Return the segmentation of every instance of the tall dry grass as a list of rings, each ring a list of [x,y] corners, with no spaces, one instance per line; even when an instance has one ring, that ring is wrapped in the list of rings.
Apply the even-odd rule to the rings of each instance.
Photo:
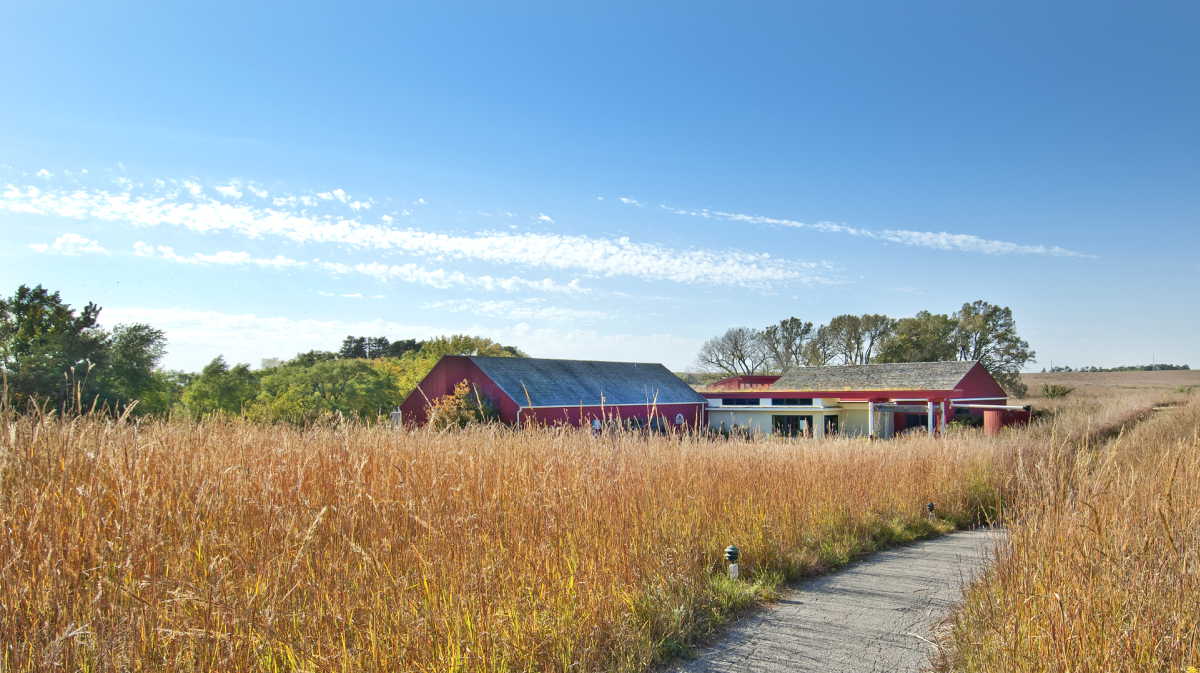
[[[1068,441],[1045,442],[1039,452],[1022,455],[1013,504],[1018,517],[1011,529],[1011,545],[990,574],[968,590],[965,603],[955,618],[940,666],[943,670],[984,671],[1186,671],[1200,662],[1200,397],[1178,394],[1162,398],[1163,405],[1151,411],[1148,407],[1122,422],[1120,407],[1128,409],[1129,398],[1115,398],[1106,405],[1110,425],[1099,424],[1098,432],[1078,434],[1078,427],[1064,434]],[[1066,410],[1098,402],[1064,403]]]
[[[0,653],[4,670],[639,670],[683,647],[731,612],[769,592],[782,581],[843,563],[865,550],[934,533],[922,505],[935,500],[943,532],[998,506],[1022,434],[985,439],[975,433],[889,442],[729,440],[616,434],[597,437],[575,430],[522,431],[478,426],[451,433],[397,432],[351,424],[302,430],[216,420],[127,423],[97,417],[66,419],[7,413],[0,436]],[[728,580],[720,553],[731,542],[742,549],[742,580]]]

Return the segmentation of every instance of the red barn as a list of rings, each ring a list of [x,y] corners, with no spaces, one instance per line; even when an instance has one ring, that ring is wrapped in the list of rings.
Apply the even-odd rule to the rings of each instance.
[[[455,386],[465,380],[483,397],[496,405],[502,422],[522,425],[532,422],[543,425],[564,424],[578,426],[600,421],[633,419],[678,427],[704,427],[707,400],[661,364],[480,356],[444,356],[400,406],[401,423],[421,425],[427,423],[429,402],[453,392]]]

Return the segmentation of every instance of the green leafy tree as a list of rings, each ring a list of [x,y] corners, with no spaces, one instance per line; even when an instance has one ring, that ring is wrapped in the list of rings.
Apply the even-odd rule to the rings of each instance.
[[[166,339],[163,331],[144,324],[119,324],[112,329],[109,341],[109,366],[99,375],[102,385],[117,395],[123,401],[142,400],[153,394],[165,381],[154,373],[166,352]]]
[[[338,413],[357,416],[365,420],[372,420],[391,409],[390,376],[363,359],[341,359],[318,362],[309,367],[299,363],[288,363],[263,376],[260,393],[252,406],[251,414],[260,419],[272,421],[312,422],[328,414]]]
[[[933,314],[928,311],[920,311],[915,317],[896,320],[894,332],[884,340],[874,361],[884,363],[923,362],[950,361],[958,358],[958,348],[956,339],[957,321],[945,314]]]
[[[109,353],[108,334],[96,324],[101,308],[90,302],[78,313],[62,301],[59,292],[51,293],[40,285],[32,288],[22,284],[13,296],[0,300],[0,355],[7,392],[11,400],[19,404],[37,400],[54,400],[60,414],[74,398],[77,404],[91,403],[105,392],[94,372],[108,365]]]
[[[1021,368],[1035,358],[1035,352],[1030,349],[1028,343],[1018,337],[1011,309],[979,300],[972,303],[966,303],[953,317],[957,324],[954,334],[958,360],[979,360],[1010,395],[1024,397],[1027,393],[1027,387],[1021,383],[1019,376]]]
[[[258,380],[247,364],[240,364],[230,367],[222,356],[218,356],[202,369],[199,375],[193,378],[182,393],[182,402],[188,413],[196,418],[219,412],[241,415],[246,408],[258,395]]]
[[[286,364],[310,367],[320,362],[332,361],[338,359],[338,353],[326,351],[311,350],[307,352],[298,354],[295,358],[288,361]]]
[[[34,400],[54,400],[59,413],[69,408],[91,409],[93,405],[118,410],[132,403],[153,397],[164,402],[168,381],[155,371],[165,353],[166,339],[162,331],[143,324],[118,325],[109,333],[97,324],[101,308],[90,302],[79,313],[63,302],[58,292],[51,292],[39,285],[33,288],[22,284],[11,298],[0,299],[0,360],[10,399],[19,404]],[[145,413],[159,408],[152,404],[138,404],[134,413]]]
[[[447,337],[439,337],[426,341],[421,348],[421,353],[438,358],[444,355],[464,355],[506,357],[529,357],[515,347],[504,346],[488,338],[463,334]]]
[[[135,414],[145,415],[171,413],[177,410],[185,410],[183,402],[183,393],[196,375],[176,370],[155,369],[151,374],[153,381],[149,387],[138,399],[139,403],[134,410]]]
[[[420,350],[425,342],[414,339],[410,339],[392,342],[386,337],[362,337],[346,336],[338,353],[339,358],[348,359],[352,358],[365,359],[376,359],[386,357],[401,357],[407,352]]]
[[[373,368],[387,376],[389,394],[388,404],[393,407],[400,405],[432,369],[440,357],[420,351],[411,351],[398,358],[384,358],[368,361]]]

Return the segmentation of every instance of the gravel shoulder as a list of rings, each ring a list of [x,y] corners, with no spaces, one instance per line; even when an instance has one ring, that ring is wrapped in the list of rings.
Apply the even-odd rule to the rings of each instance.
[[[731,625],[725,635],[711,648],[699,652],[697,658],[680,664],[670,670],[685,673],[808,671],[818,672],[863,671],[917,671],[933,654],[931,629],[949,612],[950,607],[961,599],[961,588],[983,570],[1006,538],[1004,531],[983,529],[960,532],[872,555],[840,571],[808,581],[752,615]]]

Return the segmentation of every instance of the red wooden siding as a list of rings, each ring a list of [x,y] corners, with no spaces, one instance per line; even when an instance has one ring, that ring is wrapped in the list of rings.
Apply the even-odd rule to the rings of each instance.
[[[407,425],[423,425],[427,422],[429,402],[445,395],[452,394],[456,385],[465,380],[477,387],[481,396],[488,398],[498,403],[502,422],[512,423],[516,421],[518,404],[504,393],[467,357],[443,357],[400,406],[402,422]]]
[[[555,425],[562,424],[574,426],[589,425],[593,419],[609,420],[632,419],[649,420],[652,412],[658,417],[665,417],[669,425],[674,426],[677,414],[683,414],[685,428],[704,427],[707,420],[705,416],[705,404],[670,404],[653,407],[646,405],[599,406],[553,407],[526,408],[521,410],[521,425],[531,422],[541,425]]]
[[[484,372],[467,357],[446,356],[442,358],[400,406],[402,422],[406,425],[424,425],[428,420],[429,402],[453,393],[455,386],[465,380],[484,397],[498,403],[501,421],[510,424],[534,422],[541,425],[590,425],[592,419],[637,419],[648,420],[652,409],[650,405],[590,406],[573,406],[525,408],[499,388]],[[652,408],[657,416],[665,416],[673,426],[677,414],[683,414],[686,427],[703,426],[707,419],[704,415],[705,403],[659,405]]]

